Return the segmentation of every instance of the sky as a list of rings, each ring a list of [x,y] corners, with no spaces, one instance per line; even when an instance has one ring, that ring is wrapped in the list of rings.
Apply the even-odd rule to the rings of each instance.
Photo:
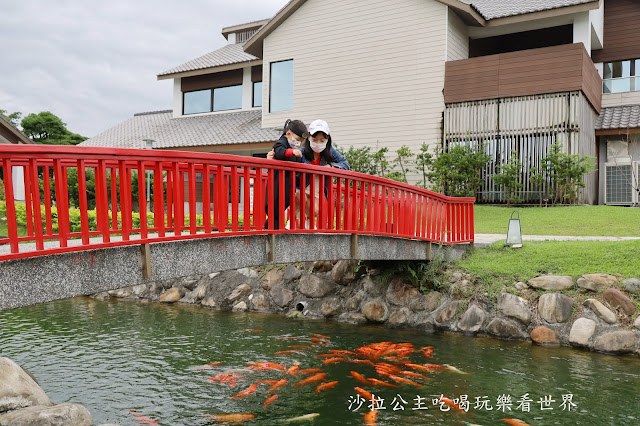
[[[70,131],[88,137],[92,137],[129,118],[135,113],[172,109],[172,80],[157,80],[157,74],[224,46],[227,42],[221,34],[221,28],[272,17],[288,0],[190,0],[186,2],[171,0],[114,0],[106,1],[84,0],[26,0],[16,1],[0,0],[1,7],[0,20],[0,108],[11,113],[18,111],[25,115],[48,111],[60,117]]]

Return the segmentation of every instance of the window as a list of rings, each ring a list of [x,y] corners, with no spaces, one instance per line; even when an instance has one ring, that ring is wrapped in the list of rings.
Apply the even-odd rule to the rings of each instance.
[[[293,60],[286,60],[288,61],[275,62],[270,64],[270,112],[288,111],[293,109]]]
[[[232,86],[214,89],[213,98],[213,111],[223,111],[237,109],[242,109],[242,85],[238,85],[236,86]]]
[[[211,111],[211,89],[207,89],[205,90],[201,90],[189,92],[184,93],[183,101],[183,115],[191,114],[209,112]]]
[[[603,93],[620,93],[634,91],[640,91],[640,59],[633,60],[629,60],[604,63]]]
[[[262,82],[254,82],[253,85],[253,107],[261,107],[262,105],[262,92],[263,86]]]

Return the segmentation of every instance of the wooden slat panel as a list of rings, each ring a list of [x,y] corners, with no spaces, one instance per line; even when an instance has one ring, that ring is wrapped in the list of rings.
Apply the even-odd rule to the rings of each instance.
[[[640,44],[638,41],[638,22],[640,22],[640,2],[636,0],[606,0],[604,6],[603,49],[598,50],[593,52],[593,58],[594,62],[609,62],[621,60],[640,58]]]
[[[262,80],[263,66],[261,65],[256,65],[258,66],[253,66],[251,69],[251,76],[252,82],[261,82]]]

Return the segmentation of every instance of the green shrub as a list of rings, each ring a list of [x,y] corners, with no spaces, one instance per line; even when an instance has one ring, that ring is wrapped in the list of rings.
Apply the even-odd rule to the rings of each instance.
[[[5,199],[5,192],[4,183],[2,179],[0,179],[0,201],[4,201]]]

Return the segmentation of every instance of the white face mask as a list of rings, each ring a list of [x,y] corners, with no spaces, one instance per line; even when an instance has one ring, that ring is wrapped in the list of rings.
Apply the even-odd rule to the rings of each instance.
[[[295,139],[296,138],[291,138],[293,139],[289,140],[289,143],[292,148],[297,149],[301,147],[301,142]]]
[[[322,152],[326,147],[327,145],[327,143],[318,143],[310,142],[311,149],[315,152],[318,153]]]

